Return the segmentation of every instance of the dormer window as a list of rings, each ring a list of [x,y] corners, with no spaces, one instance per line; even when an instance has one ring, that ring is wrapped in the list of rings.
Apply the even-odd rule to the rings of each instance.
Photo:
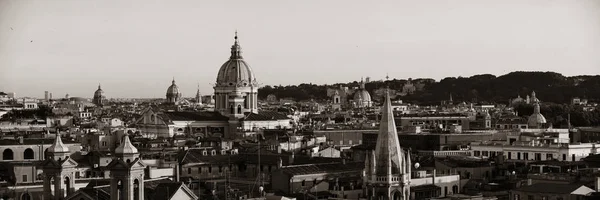
[[[227,152],[225,150],[221,150],[221,154],[224,155],[226,155]]]
[[[212,156],[216,155],[216,150],[212,150],[211,153],[211,155],[214,155]]]
[[[207,155],[207,151],[205,150],[201,153],[205,156]]]

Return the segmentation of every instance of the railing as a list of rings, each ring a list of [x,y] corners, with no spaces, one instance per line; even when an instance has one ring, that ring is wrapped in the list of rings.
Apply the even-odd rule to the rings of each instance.
[[[469,150],[452,150],[448,151],[418,151],[418,154],[421,155],[432,155],[435,157],[455,156],[471,156],[471,151]]]

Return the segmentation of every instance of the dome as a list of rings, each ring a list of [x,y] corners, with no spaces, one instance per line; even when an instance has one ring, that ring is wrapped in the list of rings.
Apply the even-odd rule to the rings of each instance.
[[[131,144],[129,137],[126,133],[125,135],[122,142],[115,150],[115,154],[137,154],[138,152],[137,148]]]
[[[534,113],[530,116],[529,117],[528,122],[528,126],[531,128],[539,128],[546,124],[546,120],[544,116],[540,113],[540,108],[539,104],[536,103],[534,107]]]
[[[249,86],[257,86],[256,80],[253,72],[251,68],[242,58],[241,51],[236,32],[235,41],[231,48],[231,55],[228,61],[223,64],[219,70],[216,82],[217,86],[236,86],[240,87]]]
[[[48,153],[66,153],[70,152],[69,149],[62,141],[60,133],[57,133],[53,144],[47,149]]]
[[[172,84],[167,90],[166,95],[169,96],[173,95],[176,96],[179,94],[179,90],[177,84],[176,86],[175,81],[173,78]]]
[[[354,101],[357,102],[369,102],[371,101],[371,97],[369,93],[369,92],[364,89],[359,89],[361,90],[357,90],[354,95]]]
[[[96,91],[95,90],[94,97],[102,97],[104,93],[102,89],[101,90],[100,85]]]

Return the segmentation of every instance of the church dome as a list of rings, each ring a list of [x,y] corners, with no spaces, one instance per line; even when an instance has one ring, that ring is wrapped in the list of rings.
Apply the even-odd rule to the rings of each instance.
[[[357,102],[369,102],[371,101],[371,97],[368,91],[364,89],[360,89],[356,91],[354,95],[354,101]]]
[[[534,107],[534,112],[528,119],[528,126],[531,128],[541,128],[545,123],[546,125],[546,120],[544,116],[540,113],[540,107],[538,103],[536,103]]]
[[[103,97],[104,94],[103,90],[102,90],[100,85],[99,85],[97,90],[96,90],[94,94],[94,98],[99,98]]]
[[[257,86],[256,80],[253,72],[251,68],[243,59],[241,52],[241,48],[239,44],[238,38],[236,32],[235,41],[231,48],[231,55],[228,61],[223,64],[219,70],[216,82],[217,86],[236,86],[240,87],[251,86]]]
[[[175,83],[175,81],[173,78],[172,85],[168,87],[170,88],[168,88],[166,93],[167,97],[171,96],[175,96],[179,95],[179,91],[178,87]]]
[[[361,77],[361,79],[360,86],[358,90],[355,91],[354,96],[354,102],[358,103],[359,104],[368,104],[370,101],[371,103],[371,96],[367,90],[365,88],[365,84]],[[369,105],[362,105],[365,106],[371,106]]]

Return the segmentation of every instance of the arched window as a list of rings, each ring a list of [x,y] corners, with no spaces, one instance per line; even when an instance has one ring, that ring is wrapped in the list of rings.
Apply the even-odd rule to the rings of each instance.
[[[117,183],[117,197],[120,197],[117,199],[123,199],[123,184],[121,180],[120,179]]]
[[[241,105],[238,105],[237,111],[238,109],[238,114],[241,114],[242,113],[242,109]]]
[[[230,106],[230,112],[231,114],[235,114],[235,109],[233,104],[231,105]]]
[[[456,186],[455,184],[452,188],[452,193],[454,194],[458,194],[459,193],[458,188],[457,184]]]
[[[30,195],[28,194],[30,193],[24,193],[23,195],[22,193],[21,200],[31,200],[32,199]]]
[[[138,200],[140,199],[139,196],[139,186],[140,188],[139,184],[140,184],[138,180],[139,179],[134,179],[134,200]]]
[[[5,160],[13,160],[14,158],[14,154],[12,150],[10,149],[5,149],[3,152],[2,159]]]
[[[248,96],[245,96],[244,99],[244,108],[246,108],[246,110],[249,106],[248,100]]]
[[[31,148],[27,148],[24,152],[24,159],[34,159],[34,152]]]
[[[71,194],[71,187],[73,187],[70,182],[70,177],[66,176],[64,177],[65,191],[66,189],[65,196],[65,197]]]

